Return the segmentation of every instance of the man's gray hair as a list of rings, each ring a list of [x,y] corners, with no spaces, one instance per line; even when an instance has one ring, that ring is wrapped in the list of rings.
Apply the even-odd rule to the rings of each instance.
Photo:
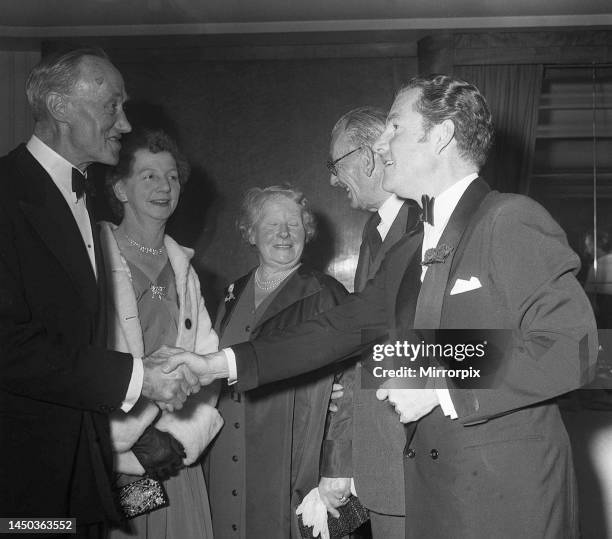
[[[385,128],[387,114],[381,109],[374,107],[367,106],[357,108],[350,111],[343,115],[336,123],[332,130],[332,137],[336,136],[337,133],[344,132],[350,142],[356,147],[366,147],[371,148],[375,142],[383,132]]]
[[[43,120],[47,117],[46,99],[49,94],[53,92],[65,95],[71,94],[79,78],[81,61],[87,55],[109,60],[108,55],[100,48],[81,48],[58,54],[53,54],[45,57],[31,70],[26,83],[26,92],[31,111],[36,122]]]

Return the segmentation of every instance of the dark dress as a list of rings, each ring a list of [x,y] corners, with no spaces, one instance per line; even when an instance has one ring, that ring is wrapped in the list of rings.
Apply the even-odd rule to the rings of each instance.
[[[318,484],[320,451],[325,429],[325,420],[333,379],[333,370],[327,369],[274,384],[243,394],[238,394],[229,387],[220,398],[219,409],[226,423],[212,447],[209,461],[210,471],[209,487],[214,533],[218,539],[237,537],[245,539],[262,538],[277,539],[300,538],[294,510],[305,495]],[[216,326],[222,348],[275,330],[292,326],[334,306],[347,292],[334,278],[300,265],[258,308],[254,309],[254,292],[253,271],[235,283],[220,310]]]

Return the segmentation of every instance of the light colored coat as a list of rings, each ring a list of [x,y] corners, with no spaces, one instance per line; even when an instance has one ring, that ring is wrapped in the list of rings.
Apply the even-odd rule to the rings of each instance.
[[[101,222],[101,238],[108,281],[108,346],[114,350],[131,353],[134,358],[144,358],[143,336],[129,266],[120,251],[113,233],[115,226],[106,222]],[[178,330],[175,346],[201,355],[218,350],[218,338],[211,325],[211,321],[201,295],[199,279],[190,263],[194,253],[191,249],[180,246],[167,234],[164,238],[164,245],[175,276],[179,307]],[[223,421],[215,407],[218,396],[217,386],[202,389],[195,395],[190,396],[181,410],[173,413],[163,412],[155,424],[157,429],[171,433],[184,447],[186,454],[183,464],[188,465],[195,461],[221,428]],[[128,415],[118,410],[111,415],[111,437],[116,455],[115,464],[118,471],[125,473],[144,473],[129,450],[144,431],[158,416],[159,410],[153,403],[141,399]]]

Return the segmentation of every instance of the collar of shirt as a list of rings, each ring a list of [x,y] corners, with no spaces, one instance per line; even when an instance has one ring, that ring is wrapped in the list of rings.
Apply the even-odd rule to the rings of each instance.
[[[476,172],[465,177],[448,188],[435,198],[434,207],[434,227],[425,222],[424,226],[424,232],[422,248],[422,257],[428,249],[436,247],[453,212],[460,199],[471,183],[479,176]],[[428,266],[423,266],[421,280],[423,280]]]
[[[381,220],[377,227],[377,229],[383,241],[384,241],[394,221],[402,206],[404,201],[394,194],[387,198],[378,210]]]
[[[76,167],[44,143],[37,136],[32,135],[26,146],[28,150],[33,156],[47,172],[66,200],[68,204],[78,204],[79,200],[76,196],[72,189],[72,169]]]

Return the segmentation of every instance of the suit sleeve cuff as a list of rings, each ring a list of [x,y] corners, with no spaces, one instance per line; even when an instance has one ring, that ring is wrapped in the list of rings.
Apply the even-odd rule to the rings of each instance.
[[[245,392],[259,386],[260,384],[259,370],[256,352],[251,342],[245,342],[231,346],[236,358],[237,388],[238,392]]]
[[[236,357],[234,351],[230,348],[225,348],[221,351],[223,351],[227,360],[228,374],[229,372],[227,381],[228,385],[234,385],[237,381],[237,374]]]
[[[435,391],[436,391],[441,408],[444,414],[452,419],[456,419],[458,416],[447,388],[436,388]]]
[[[142,390],[144,375],[144,370],[142,358],[133,358],[133,367],[130,381],[125,398],[121,405],[121,410],[126,413],[130,411],[139,399]]]

